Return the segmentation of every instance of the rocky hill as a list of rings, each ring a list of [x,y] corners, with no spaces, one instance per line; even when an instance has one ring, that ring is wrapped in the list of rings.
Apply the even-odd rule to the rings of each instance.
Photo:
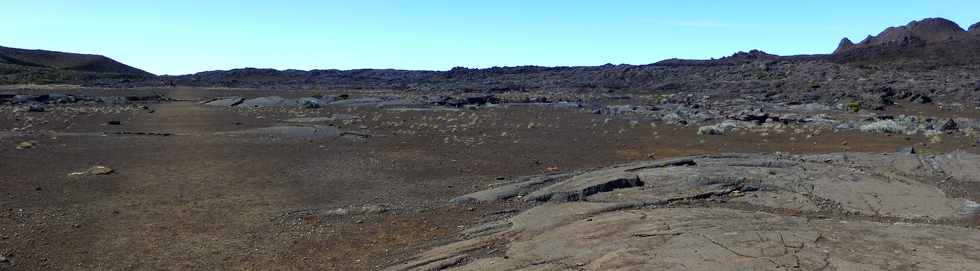
[[[30,50],[4,47],[0,47],[0,63],[25,66],[49,68],[84,72],[107,73],[111,73],[144,76],[152,76],[152,74],[136,68],[126,65],[107,57],[99,55],[69,53],[43,50]]]
[[[141,82],[155,77],[155,75],[121,63],[105,56],[98,55],[69,53],[43,50],[34,50],[0,47],[0,84],[70,84],[116,86]]]
[[[855,44],[845,37],[829,59],[834,62],[867,65],[884,66],[890,68],[909,68],[930,69],[943,66],[966,66],[980,64],[980,23],[971,26],[968,32],[952,21],[940,18],[931,18],[912,22],[904,26],[894,27],[889,27],[876,36],[869,36],[859,43]]]
[[[914,21],[904,26],[890,27],[886,29],[876,36],[869,36],[858,44],[853,44],[849,39],[845,38],[840,44],[835,53],[842,53],[852,49],[886,45],[919,45],[940,43],[963,38],[967,35],[967,32],[954,22],[940,18],[930,18],[919,21]]]

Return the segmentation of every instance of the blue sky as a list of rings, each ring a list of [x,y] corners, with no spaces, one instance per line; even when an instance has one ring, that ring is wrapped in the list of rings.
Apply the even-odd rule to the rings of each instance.
[[[758,49],[777,54],[826,53],[832,51],[843,36],[858,41],[887,27],[927,17],[945,17],[966,27],[980,20],[980,1],[862,1],[858,0],[782,1],[533,1],[529,0],[475,1],[424,0],[408,1],[301,1],[213,1],[36,0],[28,1],[4,1],[0,19],[0,46],[101,54],[157,74],[183,74],[209,70],[247,67],[311,69],[395,68],[445,70],[455,66],[476,67],[526,65],[556,66],[560,65],[645,64],[668,58],[701,58],[722,57],[740,50]]]

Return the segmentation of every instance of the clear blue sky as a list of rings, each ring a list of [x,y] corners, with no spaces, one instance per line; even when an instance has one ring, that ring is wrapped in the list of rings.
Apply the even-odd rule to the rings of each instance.
[[[759,1],[535,1],[531,0],[477,1],[454,0],[376,1],[246,1],[217,0],[179,1],[86,0],[68,1],[42,0],[4,1],[0,19],[0,46],[102,54],[156,74],[182,74],[208,70],[246,67],[312,69],[392,68],[445,70],[455,66],[476,67],[526,65],[600,65],[606,63],[646,64],[668,58],[708,58],[725,56],[740,50],[758,49],[777,54],[826,53],[833,50],[842,36],[858,40],[892,26],[927,17],[946,17],[966,28],[980,19],[980,0],[922,1],[878,1],[846,0],[799,1],[787,0]]]

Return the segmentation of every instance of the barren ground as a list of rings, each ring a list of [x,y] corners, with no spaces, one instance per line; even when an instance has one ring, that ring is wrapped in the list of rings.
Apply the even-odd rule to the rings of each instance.
[[[157,91],[131,89],[129,93],[159,92],[178,101],[144,104],[150,108],[69,116],[56,109],[28,115],[43,119],[28,132],[0,134],[0,256],[7,257],[0,270],[198,270],[233,269],[256,270],[373,270],[388,267],[428,248],[454,241],[461,230],[528,208],[528,204],[511,202],[461,205],[448,203],[449,199],[518,176],[593,168],[632,161],[717,153],[773,153],[892,152],[913,145],[922,153],[979,152],[972,138],[951,136],[936,144],[921,136],[890,136],[849,131],[828,131],[808,138],[794,133],[760,135],[748,133],[717,136],[697,135],[697,128],[634,122],[573,109],[521,106],[452,111],[394,111],[375,108],[269,109],[243,110],[201,105],[196,101],[233,92],[216,90],[182,89]],[[326,122],[343,130],[373,135],[367,138],[356,136],[297,137],[244,133],[250,129],[281,125],[286,118],[331,116],[352,115],[356,120]],[[69,173],[97,165],[112,167],[116,171],[110,175],[68,177]],[[0,132],[23,126],[24,120],[0,114]],[[234,91],[243,96],[285,95],[282,91]],[[34,148],[16,149],[17,143],[36,140]],[[168,133],[172,136],[139,134],[133,132]],[[977,201],[977,190],[964,193]],[[121,125],[106,125],[111,120],[121,121]],[[932,109],[910,108],[916,113]]]

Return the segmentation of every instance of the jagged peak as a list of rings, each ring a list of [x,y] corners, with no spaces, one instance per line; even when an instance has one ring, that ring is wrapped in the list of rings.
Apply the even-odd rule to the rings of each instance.
[[[954,22],[943,18],[927,18],[920,20],[912,21],[903,26],[898,26],[888,27],[877,35],[869,35],[859,43],[847,45],[851,40],[842,40],[835,52],[836,53],[859,47],[872,46],[885,44],[936,43],[960,38],[968,32]],[[980,32],[974,29],[978,25],[973,25],[970,30]]]
[[[856,45],[850,40],[851,39],[844,37],[840,42],[835,52],[836,53],[844,51],[850,49]]]
[[[968,31],[971,33],[976,34],[980,34],[980,22],[979,22],[975,24],[974,24],[971,26],[970,26]]]
[[[778,58],[778,56],[770,54],[760,50],[753,49],[748,52],[740,51],[733,54],[732,56],[724,58],[722,59],[729,59],[750,60],[754,60],[767,59]]]

